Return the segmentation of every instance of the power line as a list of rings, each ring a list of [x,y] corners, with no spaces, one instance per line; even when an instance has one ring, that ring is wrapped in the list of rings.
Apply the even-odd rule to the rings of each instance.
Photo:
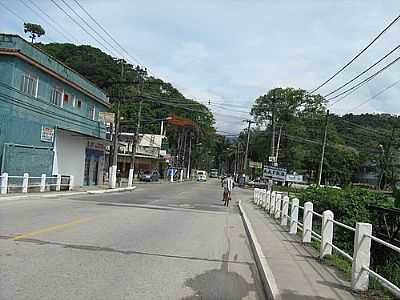
[[[349,95],[351,93],[348,93],[356,90],[363,86],[363,85],[367,83],[383,72],[394,64],[398,62],[400,60],[400,56],[373,74],[345,91],[338,94],[326,100],[330,101],[343,95],[345,95],[329,105],[332,106],[336,104],[341,101]]]
[[[75,9],[70,6],[65,0],[61,0],[64,4],[66,6],[82,21],[85,25],[89,28],[101,39],[115,51],[116,51],[117,54],[121,54],[119,50],[117,49],[111,44],[96,30],[79,14],[75,11]],[[123,54],[122,56],[124,56]]]
[[[361,103],[346,112],[353,111],[364,105],[372,100],[376,98],[383,93],[388,90],[392,88],[398,84],[400,83],[400,80],[397,80],[397,81],[393,83],[381,90],[376,94],[371,97],[365,101]]]
[[[0,5],[6,9],[9,12],[24,23],[28,21],[25,20],[19,15],[11,9],[10,8],[5,6],[1,1],[0,4]],[[55,42],[55,41],[52,37],[47,34],[44,35],[44,36],[47,40],[51,42]],[[23,3],[25,6],[32,10],[29,6],[24,3]],[[37,16],[41,17],[40,15]],[[21,0],[20,0],[21,2],[23,1]]]
[[[336,120],[339,120],[346,123],[350,124],[363,130],[367,132],[374,133],[375,135],[382,136],[386,136],[381,133],[383,132],[379,132],[373,129],[365,127],[356,123],[352,122],[347,120],[342,117],[337,117]]]
[[[23,0],[20,0],[21,4],[22,3],[37,15],[45,22],[53,28],[53,29],[66,38],[67,41],[71,42],[76,42],[76,40],[67,35],[65,30],[59,25],[55,22],[53,18],[50,16],[34,2],[32,0],[28,0],[39,12],[44,14],[47,18],[47,19],[42,16],[27,3]],[[51,24],[48,20],[52,21],[52,23]],[[59,27],[60,29],[56,28]]]
[[[63,8],[54,0],[49,0],[66,15],[77,25],[86,33],[93,38],[96,42],[102,46],[110,53],[115,56],[115,54],[111,51],[100,41],[92,34],[85,29],[87,28],[84,27],[77,21]]]
[[[354,81],[370,70],[385,59],[389,56],[394,52],[400,48],[400,44],[398,45],[388,53],[385,55],[380,59],[365,70],[360,73],[355,77],[348,81],[344,84],[327,94],[322,97],[326,98],[335,93]]]
[[[12,10],[8,7],[5,5],[0,1],[0,5],[4,8],[10,13],[23,22],[26,22],[26,20],[25,20],[19,15]]]
[[[325,85],[338,75],[351,64],[360,56],[372,45],[385,33],[388,29],[400,19],[400,15],[398,15],[394,20],[389,23],[375,38],[354,57],[342,67],[334,74],[317,87],[308,93],[311,94],[315,92]]]
[[[144,66],[139,59],[138,60],[135,56],[131,56],[119,42],[100,24],[77,0],[74,0],[74,1],[85,13],[106,35],[124,52],[125,52],[128,57],[135,61],[140,65]]]

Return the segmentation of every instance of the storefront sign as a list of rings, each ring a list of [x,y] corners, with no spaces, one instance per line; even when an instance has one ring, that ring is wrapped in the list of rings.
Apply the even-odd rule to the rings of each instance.
[[[97,150],[100,151],[104,151],[105,149],[105,145],[103,143],[93,142],[92,141],[88,141],[87,149]]]
[[[137,145],[136,149],[136,153],[145,155],[150,157],[157,158],[158,158],[159,154],[159,148],[155,147],[146,147],[139,145]]]
[[[114,113],[106,112],[99,112],[99,119],[105,123],[107,124],[108,123],[114,123],[115,119],[115,115]]]
[[[48,127],[42,126],[41,131],[41,140],[42,142],[53,143],[54,141],[54,135],[55,131],[54,128],[50,127]]]

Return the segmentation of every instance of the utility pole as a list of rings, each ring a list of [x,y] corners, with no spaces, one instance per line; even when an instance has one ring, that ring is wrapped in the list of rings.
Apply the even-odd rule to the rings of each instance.
[[[278,158],[280,147],[281,136],[282,130],[282,124],[280,127],[278,138],[277,144],[277,148],[275,157],[274,166],[277,167],[278,165]]]
[[[321,183],[323,166],[325,151],[327,137],[327,133],[329,114],[329,110],[327,110],[325,122],[324,134],[323,139],[321,154],[321,158],[318,175],[318,179],[317,186],[319,187]]]
[[[254,123],[250,120],[246,120],[247,123],[248,121],[247,137],[247,141],[245,154],[245,158],[244,165],[245,173],[248,173],[248,152],[250,136],[250,129],[252,123]]]
[[[393,139],[394,141],[395,129],[395,125],[393,125],[390,139],[388,143],[387,144],[387,149],[385,150],[383,145],[379,145],[382,146],[382,156],[383,156],[381,169],[380,176],[378,184],[378,189],[381,190],[382,182],[383,180],[383,190],[385,186],[386,176],[385,175],[388,164],[391,154],[390,150],[391,150]],[[385,180],[382,179],[384,179],[385,177]]]
[[[117,101],[117,111],[115,117],[115,125],[114,132],[113,145],[112,164],[110,168],[109,169],[109,185],[112,189],[116,187],[116,181],[118,157],[119,144],[118,139],[119,141],[120,113],[120,108],[121,98],[123,98],[123,92],[121,88],[119,90],[119,98]],[[121,65],[121,80],[123,80],[124,76],[124,61],[120,59]]]
[[[271,155],[272,157],[275,157],[275,128],[276,127],[275,120],[275,114],[276,96],[276,91],[274,88],[273,92],[272,107],[272,134],[271,151]],[[275,160],[275,158],[274,158],[274,162]]]
[[[192,140],[192,136],[190,133],[189,138],[189,145],[188,156],[187,173],[187,179],[190,179],[190,174],[191,160],[191,156]]]
[[[140,101],[139,104],[138,116],[137,121],[136,130],[133,141],[132,146],[131,166],[132,172],[133,172],[133,176],[134,178],[135,170],[136,172],[135,167],[136,149],[139,142],[140,127],[141,117],[143,98],[142,99],[143,91],[144,78],[140,77],[139,94]]]

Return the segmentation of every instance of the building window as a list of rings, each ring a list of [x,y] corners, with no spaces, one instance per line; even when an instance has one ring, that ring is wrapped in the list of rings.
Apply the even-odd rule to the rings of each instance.
[[[81,99],[77,99],[76,102],[76,107],[79,109],[83,108],[82,107],[82,100]]]
[[[64,93],[64,95],[63,99],[64,105],[68,104],[69,103],[70,95],[68,93]]]
[[[58,106],[62,107],[62,98],[63,92],[59,88],[55,88],[52,90],[51,99],[51,103]]]
[[[21,91],[24,93],[34,97],[37,97],[38,83],[38,78],[32,75],[28,74],[24,74],[22,75],[21,86]]]
[[[88,104],[88,108],[87,113],[88,118],[92,119],[90,120],[95,120],[95,109],[94,105],[90,104]]]

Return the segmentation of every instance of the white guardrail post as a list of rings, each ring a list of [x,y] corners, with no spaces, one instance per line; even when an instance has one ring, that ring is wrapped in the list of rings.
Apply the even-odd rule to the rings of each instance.
[[[75,176],[71,175],[69,177],[69,188],[68,186],[69,191],[73,190],[74,184],[74,177]]]
[[[334,219],[334,215],[332,211],[328,210],[327,210],[322,213],[322,217],[321,238],[320,257],[321,259],[328,255],[332,255],[332,248],[331,244],[333,243],[333,227],[334,225],[332,221]]]
[[[265,189],[263,189],[263,195],[262,208],[265,210],[267,198],[267,193]]]
[[[6,173],[2,173],[1,177],[1,181],[0,192],[2,194],[7,194],[8,180],[8,173],[4,172]]]
[[[290,226],[289,233],[291,234],[297,234],[297,228],[299,204],[299,200],[296,198],[292,199],[291,212]]]
[[[284,195],[282,204],[281,219],[281,225],[283,226],[287,226],[288,215],[289,201],[289,197]]]
[[[260,196],[259,206],[262,207],[263,207],[264,199],[265,190],[261,189]]]
[[[41,177],[40,188],[40,192],[45,192],[46,184],[46,174],[42,174]]]
[[[61,175],[57,175],[56,180],[56,191],[60,191],[61,187]]]
[[[274,190],[271,195],[271,201],[269,210],[269,214],[272,215],[274,211],[275,207],[276,193]]]
[[[254,187],[253,194],[253,202],[256,203],[257,194],[257,190],[259,189],[255,188]]]
[[[311,241],[312,231],[313,207],[313,203],[311,202],[307,202],[304,204],[303,221],[303,243],[310,243]]]
[[[24,173],[23,176],[22,189],[22,193],[27,193],[28,191],[29,178],[29,174],[28,173]]]
[[[281,209],[282,195],[280,192],[278,195],[277,193],[275,207],[274,217],[275,219],[279,219],[281,214]]]
[[[365,235],[372,235],[372,225],[368,223],[356,223],[356,228],[354,240],[354,247],[352,267],[352,279],[351,284],[352,290],[357,291],[364,291],[368,290],[369,278],[369,272],[363,269],[363,267],[369,268],[370,262],[370,255],[371,239]]]
[[[129,189],[131,186],[132,188],[133,182],[134,169],[132,168],[129,169],[128,181],[128,185]]]
[[[266,193],[266,201],[265,210],[268,211],[270,206],[271,196],[271,192],[268,190]]]

